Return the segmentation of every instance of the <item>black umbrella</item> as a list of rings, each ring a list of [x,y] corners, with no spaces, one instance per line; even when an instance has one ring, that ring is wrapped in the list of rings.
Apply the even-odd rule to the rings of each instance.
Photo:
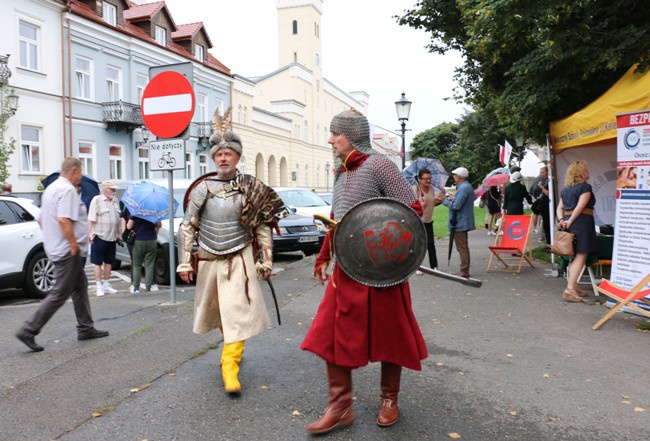
[[[454,233],[456,222],[456,212],[450,210],[451,214],[450,224],[449,229],[449,236],[448,257],[448,266],[450,265],[450,261],[453,247],[454,239]]]
[[[89,176],[83,175],[80,183],[81,189],[81,197],[87,207],[88,207],[93,197],[99,195],[100,191],[99,186],[96,180]],[[43,187],[46,188],[59,177],[61,171],[56,171],[41,180]]]

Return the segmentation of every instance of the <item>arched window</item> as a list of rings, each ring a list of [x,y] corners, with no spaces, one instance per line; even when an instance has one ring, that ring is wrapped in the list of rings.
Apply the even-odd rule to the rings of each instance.
[[[297,20],[293,20],[292,25],[292,32],[295,36],[298,32],[298,25]]]
[[[243,124],[247,125],[247,107],[244,107],[243,110]]]
[[[309,187],[309,168],[307,164],[306,163],[304,170],[304,185],[305,187]]]
[[[303,139],[306,144],[308,141],[308,122],[306,119],[304,122],[304,139]]]
[[[242,106],[240,105],[239,104],[238,109],[237,122],[240,123],[242,122]]]

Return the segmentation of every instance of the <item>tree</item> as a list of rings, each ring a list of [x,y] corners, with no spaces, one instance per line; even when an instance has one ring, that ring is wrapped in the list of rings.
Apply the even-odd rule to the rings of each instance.
[[[476,109],[492,108],[500,126],[505,133],[516,134],[544,143],[550,121],[568,116],[588,104],[603,93],[635,63],[639,63],[636,71],[645,72],[650,65],[650,9],[637,0],[584,0],[573,2],[561,0],[530,1],[522,0],[419,0],[413,8],[397,19],[399,24],[425,30],[431,34],[428,50],[442,54],[452,50],[460,51],[466,61],[455,71],[459,87],[454,90],[454,97]]]
[[[10,113],[3,112],[0,116],[0,183],[6,182],[10,175],[9,168],[10,167],[9,162],[12,155],[15,149],[15,141],[12,137],[7,143],[5,140],[5,135],[7,127],[6,124]]]
[[[424,158],[434,158],[440,160],[443,165],[448,168],[450,164],[454,164],[458,162],[458,151],[457,147],[458,137],[458,124],[445,122],[422,132],[415,136],[411,144],[411,158],[423,157]]]

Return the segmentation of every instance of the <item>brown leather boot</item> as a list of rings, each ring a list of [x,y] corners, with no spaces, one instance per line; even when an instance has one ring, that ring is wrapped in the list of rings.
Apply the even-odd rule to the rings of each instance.
[[[319,434],[326,433],[338,427],[344,427],[350,425],[354,421],[355,416],[352,410],[352,380],[351,371],[342,367],[327,363],[327,370],[329,386],[329,395],[328,404],[322,416],[317,420],[311,423],[305,427],[308,432],[315,434]]]
[[[376,423],[382,427],[387,427],[396,423],[399,418],[398,394],[400,389],[400,385],[402,366],[386,362],[382,362],[381,369],[381,404]]]

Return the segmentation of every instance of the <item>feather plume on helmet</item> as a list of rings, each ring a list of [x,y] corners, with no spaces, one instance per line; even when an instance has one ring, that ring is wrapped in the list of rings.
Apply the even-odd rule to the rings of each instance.
[[[217,151],[223,148],[229,148],[236,152],[240,156],[242,155],[243,147],[239,136],[232,132],[232,107],[229,107],[222,117],[220,114],[219,109],[215,110],[213,122],[213,134],[209,137],[210,157],[213,158]]]

